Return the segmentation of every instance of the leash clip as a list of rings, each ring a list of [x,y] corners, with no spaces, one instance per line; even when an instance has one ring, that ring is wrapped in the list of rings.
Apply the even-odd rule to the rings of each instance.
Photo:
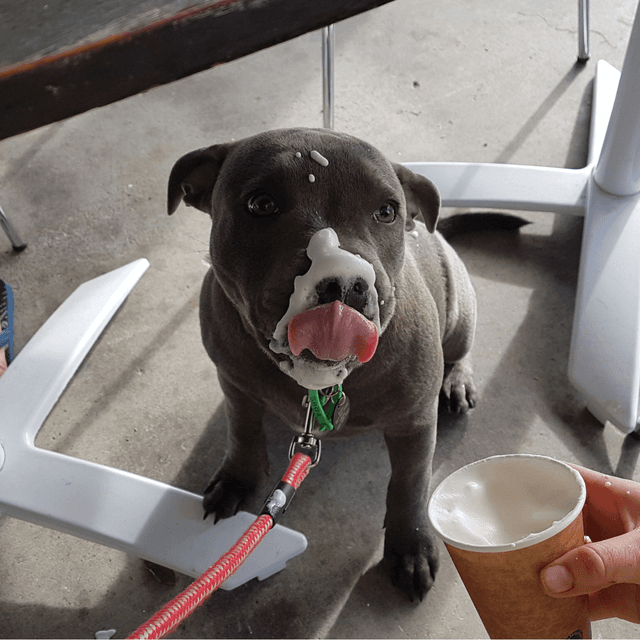
[[[312,461],[308,468],[315,467],[320,460],[321,454],[321,441],[312,434],[312,430],[315,417],[308,396],[303,397],[303,406],[307,405],[307,414],[305,420],[304,430],[302,434],[294,437],[291,442],[289,450],[289,459],[293,458],[297,450],[309,456]]]

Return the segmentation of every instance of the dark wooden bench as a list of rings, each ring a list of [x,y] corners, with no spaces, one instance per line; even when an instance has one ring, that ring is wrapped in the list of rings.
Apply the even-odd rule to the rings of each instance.
[[[0,140],[113,102],[257,51],[387,3],[392,0],[168,0],[105,0],[91,4],[85,0],[0,0]]]

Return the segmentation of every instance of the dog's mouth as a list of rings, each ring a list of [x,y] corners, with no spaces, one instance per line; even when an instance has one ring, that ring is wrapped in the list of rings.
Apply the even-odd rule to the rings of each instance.
[[[378,342],[378,331],[375,324],[353,308],[337,300],[307,310],[294,316],[288,324],[288,340],[291,353],[296,357],[307,349],[318,361],[340,362],[353,356],[361,363],[368,362],[374,355]]]
[[[379,334],[376,324],[354,309],[337,301],[308,309],[292,317],[287,328],[287,342],[280,351],[286,358],[279,363],[282,370],[295,379],[301,386],[311,389],[320,389],[342,383],[349,373],[359,363],[368,362],[373,356],[377,347]]]

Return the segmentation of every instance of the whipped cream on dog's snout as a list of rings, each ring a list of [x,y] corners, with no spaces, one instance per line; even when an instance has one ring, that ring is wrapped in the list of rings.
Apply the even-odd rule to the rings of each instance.
[[[372,356],[371,347],[372,338],[366,338],[367,332],[376,332],[376,337],[381,333],[377,293],[375,286],[376,275],[372,265],[361,257],[340,248],[337,234],[332,228],[325,228],[315,233],[309,242],[307,254],[311,260],[311,266],[305,274],[294,279],[294,288],[287,311],[277,324],[269,348],[276,353],[290,355],[293,364],[281,363],[281,368],[303,386],[312,390],[342,383],[348,372],[340,356],[347,358],[352,355],[364,361]],[[303,322],[307,317],[319,327],[328,317],[333,324],[335,336],[342,328],[347,332],[359,332],[365,335],[365,342],[369,340],[368,347],[362,349],[354,347],[352,353],[334,345],[327,346],[326,351],[331,357],[325,362],[315,364],[293,354],[289,344],[289,326],[293,318],[318,306],[319,299],[316,287],[325,278],[336,278],[347,284],[361,278],[368,284],[369,297],[362,315],[349,307],[344,309],[333,306],[331,310],[319,310],[302,317]],[[328,334],[323,339],[331,342],[334,338]],[[303,338],[310,343],[316,343],[315,339]],[[354,313],[364,317],[355,319]]]

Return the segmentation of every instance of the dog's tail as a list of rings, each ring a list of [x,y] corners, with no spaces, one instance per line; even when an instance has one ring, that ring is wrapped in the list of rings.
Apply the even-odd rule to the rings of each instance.
[[[466,213],[454,214],[439,220],[437,226],[437,230],[448,240],[454,236],[481,231],[517,231],[522,227],[530,223],[530,222],[518,216],[491,212],[479,212],[477,213]]]

